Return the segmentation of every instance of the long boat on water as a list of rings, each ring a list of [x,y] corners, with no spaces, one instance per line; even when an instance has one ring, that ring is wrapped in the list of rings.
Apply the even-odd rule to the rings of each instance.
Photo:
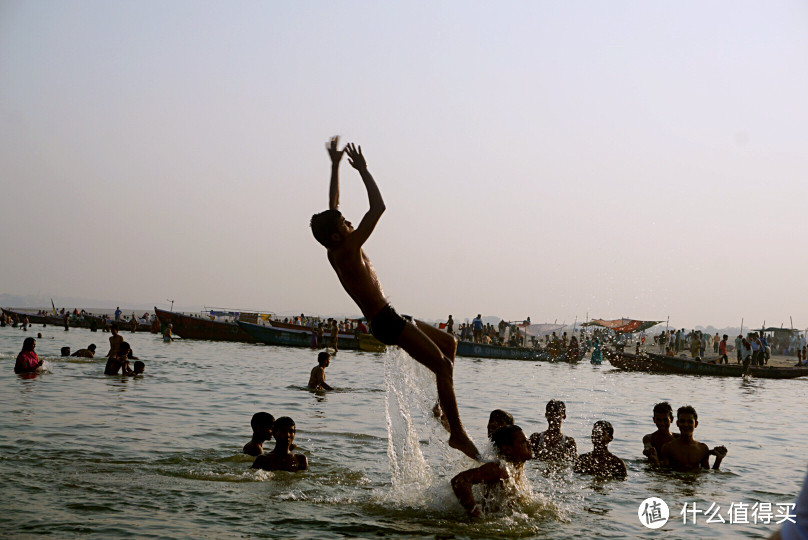
[[[742,377],[745,372],[743,366],[736,364],[721,364],[708,361],[701,361],[680,357],[671,357],[648,352],[639,356],[626,353],[620,353],[611,357],[610,361],[614,366],[624,370],[711,376]],[[750,368],[750,375],[757,378],[788,379],[808,376],[808,367],[788,367],[754,366]]]
[[[265,344],[304,347],[310,347],[312,336],[312,329],[308,327],[285,323],[277,323],[273,321],[268,325],[262,325],[239,320],[237,323],[241,329],[251,336],[257,341]],[[353,334],[338,333],[338,349],[347,349],[360,350],[360,342]],[[328,339],[328,332],[324,338]]]
[[[457,346],[457,356],[476,358],[503,359],[529,360],[534,361],[561,362],[579,362],[583,357],[583,351],[579,350],[577,358],[567,358],[567,352],[563,350],[556,353],[555,354],[545,349],[536,349],[528,347],[517,347],[500,345],[476,343],[459,340]]]
[[[172,331],[182,338],[187,339],[197,339],[219,341],[229,341],[253,343],[259,343],[256,339],[246,332],[235,322],[211,320],[211,319],[163,310],[155,307],[155,313],[164,327],[172,323]]]
[[[115,321],[121,332],[131,331],[133,326],[129,320],[116,321],[89,314],[81,314],[77,316],[73,314],[69,314],[69,326],[73,328],[97,329],[102,330]],[[64,326],[64,316],[46,314],[32,313],[16,310],[2,308],[2,311],[10,316],[15,315],[21,324],[23,316],[28,318],[31,325],[37,324],[59,326]],[[141,332],[154,331],[149,323],[138,323],[134,330]]]

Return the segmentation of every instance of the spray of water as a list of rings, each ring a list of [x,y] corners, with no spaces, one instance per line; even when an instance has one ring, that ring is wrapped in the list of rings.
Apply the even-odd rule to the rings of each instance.
[[[381,497],[385,503],[424,510],[458,514],[463,512],[450,486],[450,479],[458,472],[481,465],[448,446],[448,434],[434,417],[432,410],[437,398],[435,375],[411,358],[402,350],[390,348],[385,357],[386,418],[388,433],[388,457],[391,476],[391,489]],[[557,515],[553,506],[544,495],[534,493],[526,474],[520,480],[507,482],[503,489],[487,490],[481,487],[475,490],[475,495],[496,513],[493,517],[501,527],[521,529],[527,526],[531,531],[535,526],[534,519]],[[489,443],[487,447],[481,446],[486,457],[493,458],[494,452]]]

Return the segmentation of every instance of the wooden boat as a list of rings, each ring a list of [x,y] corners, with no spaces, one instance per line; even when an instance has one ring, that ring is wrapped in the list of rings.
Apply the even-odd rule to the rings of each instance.
[[[164,327],[172,323],[172,332],[185,339],[198,339],[220,341],[230,341],[254,343],[259,341],[243,330],[240,326],[233,322],[216,321],[200,317],[196,317],[179,313],[162,310],[155,307],[155,313]]]
[[[614,351],[606,351],[605,356],[611,364],[613,366],[619,369],[627,371],[666,372],[667,370],[653,359],[646,354],[637,355],[629,353]]]
[[[239,320],[237,323],[240,328],[255,340],[264,344],[303,347],[310,347],[311,343],[312,329],[308,327],[284,323],[284,327],[277,327],[273,321],[272,326],[262,325],[247,322]],[[351,349],[356,350],[360,349],[359,341],[352,334],[340,333],[338,336],[338,345],[339,349]],[[325,340],[329,339],[326,335]]]
[[[467,341],[458,341],[457,348],[457,356],[479,358],[509,359],[530,360],[537,360],[539,352],[531,348],[519,347],[513,347],[475,343]]]
[[[89,314],[81,314],[77,316],[73,314],[69,314],[69,326],[72,328],[83,328],[88,329],[92,328],[94,322],[96,328],[100,330],[116,321]],[[20,311],[4,309],[1,310],[9,315],[16,315],[21,322],[23,317],[27,316],[31,325],[38,324],[57,326],[64,326],[64,316],[56,315],[39,315]],[[120,332],[128,332],[132,330],[132,325],[130,321],[117,321]],[[151,331],[151,325],[144,323],[137,323],[136,331],[140,332]]]
[[[655,371],[671,373],[712,376],[741,377],[744,373],[743,366],[736,364],[721,364],[695,360],[679,357],[672,357],[651,353],[646,353],[650,362]],[[808,367],[783,367],[755,366],[750,368],[750,373],[754,378],[788,379],[808,376]],[[624,352],[622,356],[627,356]]]

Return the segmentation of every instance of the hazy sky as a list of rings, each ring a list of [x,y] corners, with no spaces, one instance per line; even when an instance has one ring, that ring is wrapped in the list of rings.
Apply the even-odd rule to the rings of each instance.
[[[452,315],[461,321],[478,313],[544,322],[605,318],[671,319],[672,326],[784,323],[808,327],[808,3],[803,1],[581,2],[249,2],[33,1],[0,1],[0,293],[86,297],[143,303],[220,306],[327,314],[359,312],[341,287],[308,226],[310,215],[327,207],[329,161],[323,144],[334,133],[361,144],[388,208],[365,248],[397,310],[430,319]],[[360,176],[344,162],[341,209],[356,224],[368,207]]]

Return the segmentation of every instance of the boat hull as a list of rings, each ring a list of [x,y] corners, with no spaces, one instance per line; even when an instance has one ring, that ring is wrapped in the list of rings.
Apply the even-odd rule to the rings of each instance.
[[[259,342],[235,323],[214,321],[173,312],[161,310],[155,307],[155,313],[164,327],[172,323],[172,332],[184,339],[195,339],[219,341],[228,341],[252,343]]]
[[[694,360],[678,357],[669,357],[648,352],[648,358],[662,371],[669,373],[710,376],[737,377],[742,377],[744,373],[743,366],[736,364],[715,364],[707,362],[699,362]],[[755,366],[750,368],[750,375],[759,378],[782,379],[789,379],[808,376],[808,367],[781,367]]]
[[[312,338],[312,330],[307,327],[287,328],[272,326],[259,325],[242,321],[237,321],[240,328],[258,342],[270,345],[275,345],[301,347],[310,347]],[[356,350],[360,349],[359,341],[352,336],[344,334],[339,334],[337,343],[339,349],[347,349]],[[329,336],[325,336],[326,344]]]

